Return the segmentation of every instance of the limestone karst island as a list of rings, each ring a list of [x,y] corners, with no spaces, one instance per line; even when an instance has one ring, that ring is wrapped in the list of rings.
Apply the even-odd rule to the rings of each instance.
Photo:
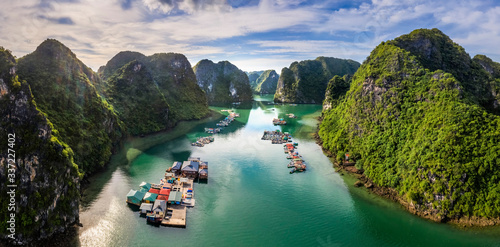
[[[500,27],[500,3],[493,1],[417,1],[364,0],[360,1],[192,0],[38,1],[5,2],[0,9],[0,169],[0,246],[392,246],[497,246],[500,242]]]

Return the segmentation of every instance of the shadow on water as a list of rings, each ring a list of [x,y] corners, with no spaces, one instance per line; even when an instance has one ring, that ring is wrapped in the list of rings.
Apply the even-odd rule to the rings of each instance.
[[[224,117],[220,112],[212,111],[210,115],[205,119],[189,121],[184,121],[177,124],[177,126],[172,129],[167,131],[149,135],[144,137],[132,137],[128,139],[118,151],[117,153],[112,156],[109,164],[100,171],[94,174],[88,178],[88,184],[84,187],[81,202],[81,208],[85,209],[91,205],[97,198],[104,188],[117,168],[128,171],[132,161],[141,154],[145,153],[149,153],[149,149],[160,144],[179,138],[186,138],[187,135],[194,130],[200,129],[204,131],[203,125],[218,121]],[[183,156],[189,157],[189,154],[187,154]]]

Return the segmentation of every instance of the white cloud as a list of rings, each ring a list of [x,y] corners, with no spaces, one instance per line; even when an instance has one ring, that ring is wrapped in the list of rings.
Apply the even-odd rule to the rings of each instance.
[[[143,0],[143,3],[151,10],[159,10],[165,13],[177,12],[181,11],[187,13],[193,13],[199,11],[227,11],[231,9],[226,0]]]
[[[457,2],[451,1],[411,0],[375,0],[359,4],[355,7],[332,10],[331,6],[341,6],[345,1],[317,1],[308,5],[302,0],[261,0],[258,5],[230,7],[225,0],[153,0],[131,1],[129,7],[123,9],[120,0],[111,1],[93,0],[40,2],[36,0],[10,1],[0,9],[0,45],[12,50],[19,57],[32,51],[46,38],[56,38],[72,49],[83,62],[95,69],[104,64],[120,50],[135,50],[147,55],[160,52],[176,52],[185,54],[189,59],[208,58],[218,60],[235,59],[245,66],[258,67],[261,60],[255,56],[260,56],[273,64],[281,63],[287,66],[295,60],[312,59],[320,55],[347,58],[363,61],[372,49],[382,41],[407,33],[416,28],[427,28],[438,27],[458,43],[464,45],[469,54],[484,53],[498,61],[500,57],[497,47],[500,42],[500,7],[488,6],[484,3],[468,0]],[[235,43],[228,45],[227,41],[217,42],[232,37]],[[250,59],[248,63],[242,62],[245,58]],[[314,40],[316,36],[321,36],[320,40]]]

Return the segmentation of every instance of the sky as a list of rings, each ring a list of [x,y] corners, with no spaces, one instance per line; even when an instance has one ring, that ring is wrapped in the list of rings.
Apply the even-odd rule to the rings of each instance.
[[[470,55],[484,54],[500,63],[500,1],[459,0],[455,1],[427,0],[354,0],[350,1],[338,0],[174,0],[20,0],[4,2],[0,8],[0,45],[12,51],[14,56],[21,57],[34,51],[39,44],[48,38],[57,39],[71,49],[81,61],[95,71],[122,50],[137,51],[147,55],[164,52],[183,53],[193,66],[201,59],[209,59],[215,62],[227,60],[245,71],[275,69],[278,73],[293,62],[324,56],[351,59],[362,63],[373,49],[383,41],[390,40],[419,28],[438,28],[459,44],[463,46]]]

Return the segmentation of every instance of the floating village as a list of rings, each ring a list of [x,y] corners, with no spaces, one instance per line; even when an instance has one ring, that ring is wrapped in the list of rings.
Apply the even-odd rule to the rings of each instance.
[[[176,227],[186,227],[186,221],[187,207],[195,207],[194,190],[194,181],[207,181],[208,177],[208,163],[196,157],[190,157],[187,161],[181,162],[175,161],[172,166],[167,169],[163,178],[160,179],[158,183],[151,183],[143,182],[139,185],[137,190],[131,189],[127,195],[126,202],[134,206],[138,206],[140,215],[146,218],[147,223]]]
[[[230,114],[222,120],[215,125],[219,127],[213,128],[205,128],[205,132],[209,134],[216,134],[220,133],[223,129],[223,127],[225,127],[229,126],[229,124],[233,122],[235,118],[240,117],[239,113],[237,113],[231,110],[229,110],[225,109],[220,111],[224,112],[228,112]],[[208,144],[215,141],[213,136],[207,136],[205,137],[198,137],[196,141],[196,142],[191,143],[192,146],[203,147]]]
[[[183,162],[175,161],[171,167],[167,168],[163,177],[156,183],[143,182],[138,186],[137,190],[131,189],[127,195],[126,202],[133,207],[138,207],[140,216],[145,217],[148,224],[186,228],[187,208],[195,207],[194,188],[195,181],[199,182],[208,180],[208,162],[203,161],[197,157],[190,157],[188,160]],[[283,144],[284,151],[290,161],[286,166],[291,169],[290,174],[298,172],[304,172],[307,167],[302,157],[296,150],[298,146],[298,142],[293,142],[292,136],[287,132],[281,132],[280,130],[273,131],[264,131],[261,140],[270,140],[272,144]],[[228,112],[228,116],[216,124],[219,127],[213,128],[205,128],[205,132],[213,135],[205,137],[200,137],[191,145],[201,147],[214,141],[214,134],[220,133],[223,127],[227,127],[239,114],[229,110],[221,110]],[[282,118],[278,119],[274,118],[273,125],[286,125],[286,121]],[[290,118],[297,118],[292,114],[286,114]]]
[[[271,144],[283,144],[285,154],[288,154],[286,158],[291,160],[287,165],[288,168],[293,168],[290,170],[290,174],[297,172],[304,172],[307,167],[305,162],[296,150],[298,146],[298,142],[293,142],[292,137],[288,132],[281,132],[279,129],[274,131],[265,131],[261,139],[262,140],[271,140]]]
[[[131,189],[127,195],[126,202],[134,207],[139,207],[139,212],[141,216],[146,218],[147,223],[166,226],[186,228],[187,207],[195,207],[194,190],[194,185],[195,181],[201,182],[208,180],[208,162],[204,161],[197,157],[191,157],[186,161],[182,162],[176,161],[165,172],[164,177],[160,179],[158,183],[153,183],[143,182],[138,186],[137,190]],[[227,127],[233,120],[241,115],[230,110],[221,110],[228,112],[228,116],[216,124],[219,128],[205,128],[205,132],[212,134],[220,133],[223,127]],[[190,145],[201,147],[214,141],[214,137],[213,136],[200,137]]]

